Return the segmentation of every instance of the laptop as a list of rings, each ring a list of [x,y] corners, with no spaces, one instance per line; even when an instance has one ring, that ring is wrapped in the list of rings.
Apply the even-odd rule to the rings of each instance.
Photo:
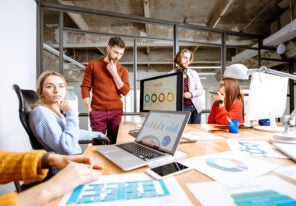
[[[286,143],[276,143],[274,142],[273,144],[276,148],[289,157],[293,160],[296,161],[296,144],[290,143],[292,144]]]
[[[98,146],[96,150],[123,170],[126,171],[132,170],[137,168],[155,163],[165,161],[166,157],[169,161],[173,157],[175,153],[190,115],[190,112],[180,111],[150,111],[145,119],[145,120],[135,141],[119,144]],[[145,154],[139,154],[138,151],[143,151]]]

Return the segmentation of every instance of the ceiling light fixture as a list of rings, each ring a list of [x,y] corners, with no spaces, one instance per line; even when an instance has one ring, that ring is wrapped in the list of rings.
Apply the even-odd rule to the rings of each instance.
[[[285,44],[282,43],[278,45],[277,48],[277,53],[280,55],[284,54],[286,50],[286,48]]]

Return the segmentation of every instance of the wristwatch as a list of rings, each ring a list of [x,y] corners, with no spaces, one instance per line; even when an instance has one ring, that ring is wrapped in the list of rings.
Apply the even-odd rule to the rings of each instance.
[[[48,157],[50,154],[54,154],[54,152],[47,152],[44,154],[43,155],[41,159],[41,167],[44,169],[50,168],[50,166],[48,164]]]

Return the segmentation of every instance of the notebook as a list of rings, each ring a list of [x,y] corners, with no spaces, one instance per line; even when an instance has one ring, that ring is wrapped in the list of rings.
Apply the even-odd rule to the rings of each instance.
[[[296,144],[280,143],[273,143],[274,146],[283,153],[295,161],[296,161]]]
[[[152,164],[161,161],[161,162],[168,158],[168,159],[173,158],[190,115],[190,112],[180,111],[150,111],[145,119],[145,120],[135,141],[125,143],[110,145],[102,145],[97,147],[97,151],[115,164],[123,170],[127,171]],[[134,150],[135,146],[137,148],[139,147],[141,151],[147,152],[147,154],[137,155],[139,149]],[[131,151],[127,151],[128,148],[132,148]]]

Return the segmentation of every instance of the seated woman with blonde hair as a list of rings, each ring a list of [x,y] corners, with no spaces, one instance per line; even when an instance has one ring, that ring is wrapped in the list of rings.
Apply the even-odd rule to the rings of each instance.
[[[30,113],[29,118],[30,128],[42,146],[48,151],[53,151],[60,154],[78,154],[82,152],[82,150],[78,142],[80,140],[90,140],[94,138],[101,138],[109,142],[109,140],[105,135],[100,132],[96,132],[80,129],[79,126],[78,113],[72,109],[69,103],[66,99],[67,91],[67,85],[64,76],[54,71],[46,71],[39,76],[37,83],[37,92],[40,98],[38,102],[33,105],[33,109]]]
[[[212,105],[210,113],[208,117],[208,124],[218,124],[227,125],[228,123],[228,119],[234,119],[239,120],[240,124],[243,124],[243,96],[241,93],[240,87],[237,80],[232,78],[225,78],[220,81],[220,82],[218,90],[216,95],[215,96],[215,100],[213,104]]]

